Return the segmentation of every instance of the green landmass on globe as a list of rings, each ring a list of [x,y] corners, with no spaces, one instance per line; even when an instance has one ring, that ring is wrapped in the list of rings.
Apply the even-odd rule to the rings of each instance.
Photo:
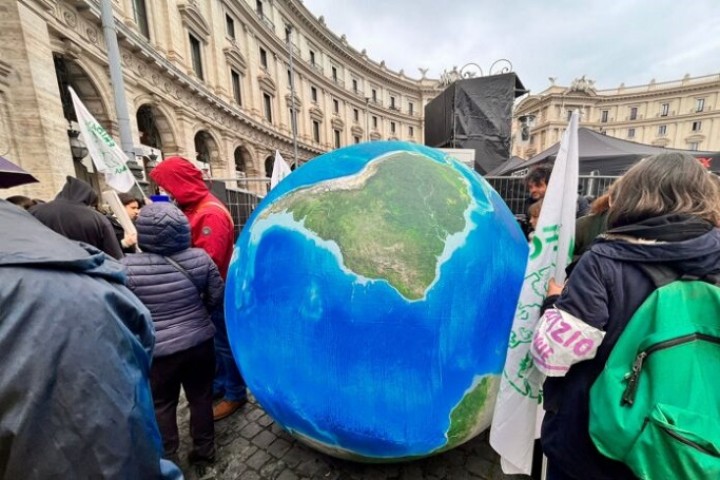
[[[464,213],[471,201],[467,181],[452,167],[409,152],[396,152],[373,161],[362,171],[354,175],[330,180],[292,191],[277,200],[262,216],[288,211],[297,222],[304,221],[304,226],[323,240],[336,242],[341,252],[345,266],[356,274],[372,279],[384,279],[410,301],[420,299],[435,279],[438,259],[444,250],[446,240],[450,235],[463,231],[466,223]]]
[[[492,410],[499,386],[499,375],[486,375],[476,382],[453,409],[450,416],[450,426],[446,435],[448,439],[447,443],[441,450],[448,450],[464,442],[475,435],[480,430],[485,428],[489,425],[492,414]]]

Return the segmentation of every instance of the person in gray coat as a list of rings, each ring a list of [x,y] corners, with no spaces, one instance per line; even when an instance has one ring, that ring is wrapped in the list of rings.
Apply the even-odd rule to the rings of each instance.
[[[150,312],[125,286],[126,278],[122,266],[95,247],[70,240],[46,227],[29,213],[6,201],[0,201],[0,361],[0,479],[104,479],[173,480],[182,479],[182,473],[171,463],[162,459],[161,439],[153,410],[149,378],[150,362],[155,340]]]
[[[156,331],[156,342],[150,376],[156,416],[161,433],[166,457],[175,459],[179,444],[177,421],[177,408],[181,384],[185,392],[190,407],[190,432],[193,439],[193,448],[189,457],[190,463],[213,463],[215,454],[212,403],[212,386],[215,368],[215,358],[213,340],[215,329],[211,320],[211,313],[217,308],[222,308],[224,284],[215,264],[204,250],[190,247],[191,238],[189,222],[178,208],[168,202],[157,202],[142,208],[136,223],[138,244],[142,252],[125,257],[121,262],[127,267],[128,285],[150,311]]]

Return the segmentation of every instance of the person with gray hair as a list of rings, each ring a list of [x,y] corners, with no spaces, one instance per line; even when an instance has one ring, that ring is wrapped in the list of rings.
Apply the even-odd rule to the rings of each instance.
[[[648,158],[635,165],[611,187],[607,222],[609,231],[598,238],[582,256],[563,287],[551,280],[544,307],[548,307],[538,323],[531,353],[539,370],[549,376],[544,383],[544,418],[541,437],[543,450],[548,459],[548,479],[619,480],[637,478],[625,464],[602,455],[593,442],[589,433],[590,410],[590,389],[603,370],[612,351],[636,311],[657,288],[649,271],[668,268],[679,278],[710,279],[720,274],[720,189],[716,180],[694,157],[681,153],[663,153]],[[569,352],[568,342],[558,342],[560,336],[552,333],[552,320],[559,318],[577,333],[572,341],[587,340],[592,349],[578,353]],[[538,338],[550,342],[539,346]],[[546,358],[552,352],[553,362]],[[713,417],[718,412],[706,412]]]

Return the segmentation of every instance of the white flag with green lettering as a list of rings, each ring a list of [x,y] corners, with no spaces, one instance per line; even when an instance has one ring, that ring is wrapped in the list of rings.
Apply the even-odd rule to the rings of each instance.
[[[115,190],[122,192],[128,192],[135,183],[135,179],[127,164],[127,157],[120,147],[92,115],[80,100],[72,88],[68,87],[71,94],[74,107],[78,122],[81,135],[97,170],[105,174],[106,183]]]
[[[503,471],[508,474],[530,474],[534,443],[542,418],[542,386],[545,377],[535,368],[530,353],[531,342],[540,313],[540,309],[546,294],[546,286],[551,277],[561,284],[565,278],[565,269],[572,257],[574,247],[575,221],[578,186],[578,114],[575,110],[563,136],[546,192],[532,242],[524,281],[514,319],[500,388],[497,398],[490,434],[490,444],[500,454]]]

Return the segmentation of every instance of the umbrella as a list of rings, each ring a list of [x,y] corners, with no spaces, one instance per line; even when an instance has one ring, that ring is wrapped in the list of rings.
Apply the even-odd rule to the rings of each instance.
[[[25,184],[39,182],[35,177],[10,161],[5,158],[0,156],[0,188],[9,188]]]

